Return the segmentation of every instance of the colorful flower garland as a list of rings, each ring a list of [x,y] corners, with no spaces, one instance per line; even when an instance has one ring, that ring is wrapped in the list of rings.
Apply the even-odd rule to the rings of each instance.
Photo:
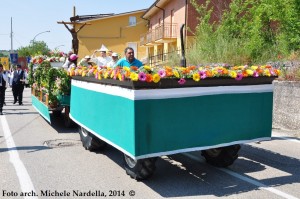
[[[157,83],[164,78],[173,78],[178,79],[178,84],[184,84],[187,79],[192,79],[197,82],[207,78],[213,78],[226,77],[233,78],[239,81],[247,77],[259,77],[264,76],[268,77],[280,75],[280,70],[276,69],[269,65],[257,66],[246,66],[235,66],[231,67],[225,66],[204,66],[196,67],[198,66],[179,67],[161,66],[155,67],[145,66],[138,68],[134,66],[130,67],[115,67],[117,68],[90,66],[92,67],[81,67],[73,68],[69,69],[68,74],[71,76],[93,76],[98,79],[115,79],[121,81],[128,81],[126,80],[135,81],[152,82]]]

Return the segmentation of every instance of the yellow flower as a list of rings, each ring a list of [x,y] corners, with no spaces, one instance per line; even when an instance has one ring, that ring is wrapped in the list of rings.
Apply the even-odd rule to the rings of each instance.
[[[149,66],[144,66],[144,69],[149,70],[151,70],[151,67]]]
[[[118,77],[118,78],[121,82],[122,80],[122,76],[119,72]]]
[[[177,70],[174,70],[173,73],[176,78],[180,78],[180,76]]]
[[[160,76],[158,74],[154,74],[153,77],[153,81],[154,83],[158,83],[160,80]]]
[[[102,79],[101,74],[102,73],[98,73],[98,79],[101,80]]]
[[[252,76],[254,72],[252,70],[248,69],[246,71],[247,74]]]
[[[199,80],[200,82],[200,75],[198,73],[194,73],[193,76],[193,80],[198,82]]]
[[[110,75],[110,78],[114,78],[114,73],[113,71]]]
[[[82,77],[85,77],[86,75],[86,71],[83,71],[82,73]]]
[[[130,71],[130,68],[128,67],[124,67],[122,68],[126,71]]]
[[[257,66],[251,66],[252,71],[253,70],[255,70],[259,67]]]
[[[109,73],[107,72],[104,73],[104,78],[107,79],[109,75]]]
[[[132,72],[130,75],[130,79],[133,81],[138,81],[138,74]]]
[[[264,75],[270,77],[271,75],[270,71],[268,70],[270,69],[265,69],[263,73]]]
[[[230,77],[235,78],[237,77],[237,73],[234,71],[230,71],[229,74]]]
[[[213,77],[214,76],[218,74],[218,73],[217,69],[213,69],[212,72]]]

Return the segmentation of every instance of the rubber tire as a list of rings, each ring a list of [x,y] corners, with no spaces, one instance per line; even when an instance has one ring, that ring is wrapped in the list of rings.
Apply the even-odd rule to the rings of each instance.
[[[60,117],[60,116],[62,112],[61,110],[52,110],[52,115],[55,117]]]
[[[233,164],[234,162],[238,157],[238,151],[240,150],[241,146],[237,144],[238,145],[235,145],[224,147],[206,150],[203,150],[202,152],[202,156],[204,156],[207,162],[208,163],[214,166],[221,167],[227,167]]]
[[[157,158],[149,158],[137,160],[134,160],[130,157],[125,154],[124,155],[124,168],[127,174],[132,178],[138,181],[147,179],[151,177],[156,169],[155,162],[156,162]]]
[[[84,128],[83,127],[79,127],[79,132],[80,136],[83,146],[85,149],[90,151],[103,150],[107,145],[107,143],[101,140],[92,134]]]
[[[76,124],[74,122],[69,116],[70,111],[70,107],[68,106],[65,107],[64,120],[64,126],[68,128],[72,127]]]

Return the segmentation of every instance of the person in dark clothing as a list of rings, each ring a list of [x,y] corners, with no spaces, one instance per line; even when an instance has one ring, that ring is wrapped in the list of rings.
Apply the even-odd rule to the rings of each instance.
[[[1,63],[0,66],[0,115],[3,115],[2,110],[3,112],[3,106],[5,98],[5,92],[8,80],[6,73],[3,69],[3,65]]]
[[[14,98],[14,105],[18,100],[19,105],[23,105],[22,98],[23,100],[23,92],[25,84],[25,80],[27,77],[26,71],[22,70],[21,65],[19,65],[18,63],[17,68],[12,74],[12,79],[11,77],[12,85],[12,90]]]

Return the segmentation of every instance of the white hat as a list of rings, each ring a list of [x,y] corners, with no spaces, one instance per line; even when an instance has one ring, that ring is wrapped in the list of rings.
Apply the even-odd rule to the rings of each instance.
[[[114,52],[113,54],[112,52],[112,57],[118,57],[118,54]]]
[[[102,44],[101,48],[97,51],[106,51],[104,52],[108,51],[108,50],[106,46]]]
[[[87,55],[83,58],[88,59],[92,58],[88,55]]]

